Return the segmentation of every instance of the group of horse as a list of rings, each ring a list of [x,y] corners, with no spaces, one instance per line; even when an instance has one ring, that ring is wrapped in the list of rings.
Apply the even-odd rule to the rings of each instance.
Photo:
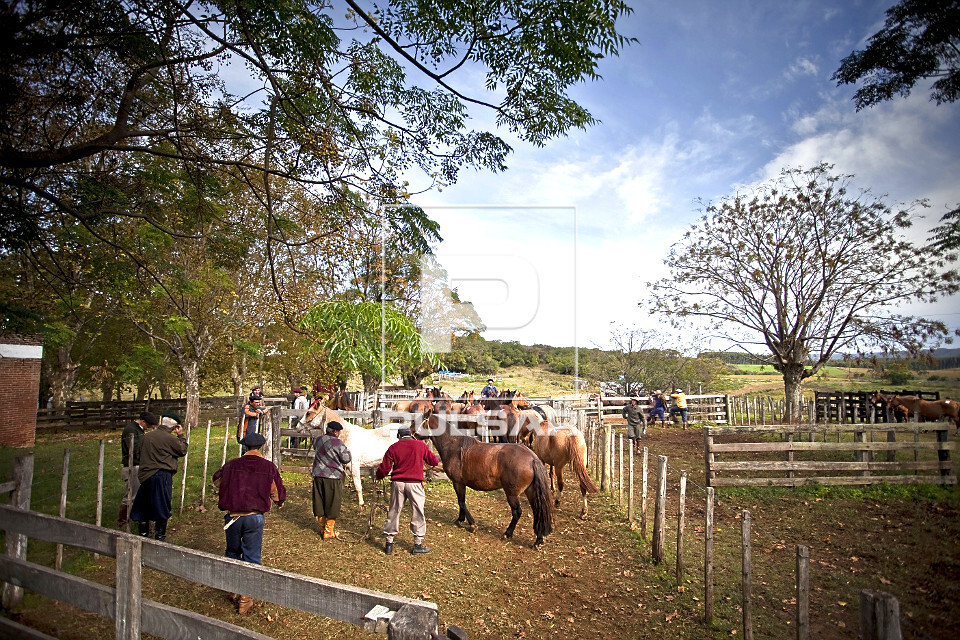
[[[936,421],[946,417],[953,421],[958,431],[960,431],[960,403],[952,399],[930,400],[924,400],[914,395],[884,394],[878,391],[870,397],[873,403],[882,407],[887,406],[891,408],[897,421],[910,420],[916,417],[922,420],[929,420]]]
[[[519,497],[523,492],[532,508],[536,549],[551,531],[554,509],[559,507],[564,486],[563,469],[569,464],[579,480],[582,503],[580,517],[587,516],[587,495],[599,491],[586,471],[586,443],[582,432],[573,425],[561,425],[555,410],[550,405],[534,406],[516,391],[502,391],[497,398],[475,398],[472,391],[465,391],[457,400],[436,388],[421,393],[417,398],[396,403],[384,416],[384,425],[377,429],[367,429],[344,420],[333,410],[318,401],[311,406],[301,425],[318,430],[333,419],[344,425],[340,436],[354,457],[350,467],[361,509],[364,504],[359,470],[378,465],[389,445],[396,441],[397,425],[390,422],[398,418],[403,426],[410,424],[414,437],[431,441],[439,454],[444,472],[452,483],[458,499],[459,511],[456,524],[474,532],[475,522],[465,503],[467,487],[480,491],[503,490],[511,511],[511,521],[502,537],[511,538],[522,513]],[[496,442],[484,442],[478,434],[492,434]]]

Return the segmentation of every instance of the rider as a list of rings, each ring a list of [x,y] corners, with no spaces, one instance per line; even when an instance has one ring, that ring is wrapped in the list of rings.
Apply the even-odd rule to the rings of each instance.
[[[494,380],[491,378],[487,380],[487,384],[483,388],[481,392],[482,397],[498,397],[498,391],[494,384]]]

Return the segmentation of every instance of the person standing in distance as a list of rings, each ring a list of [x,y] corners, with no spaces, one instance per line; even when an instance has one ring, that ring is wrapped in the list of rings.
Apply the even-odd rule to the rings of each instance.
[[[670,409],[671,417],[678,414],[681,416],[682,424],[682,428],[686,430],[688,423],[688,413],[686,396],[682,390],[678,387],[670,397],[674,400],[674,406]]]
[[[139,535],[145,537],[149,536],[149,521],[155,521],[155,540],[165,541],[167,523],[172,514],[172,479],[178,468],[178,459],[186,455],[189,447],[178,418],[162,417],[158,428],[144,435],[141,442],[139,479],[141,483],[129,515],[130,519],[137,522]]]
[[[277,467],[262,456],[260,449],[266,442],[264,437],[256,432],[246,436],[243,441],[246,451],[243,455],[227,462],[213,476],[213,481],[219,492],[218,508],[224,512],[224,527],[226,542],[226,557],[261,565],[263,533],[265,522],[264,514],[270,510],[272,503],[281,509],[286,497],[286,491]],[[238,604],[238,613],[245,615],[253,605],[253,600],[248,596],[234,594],[232,600]]]
[[[622,416],[627,420],[627,436],[634,444],[636,451],[641,451],[641,438],[645,431],[645,417],[643,412],[639,407],[639,403],[638,398],[632,397],[622,411]]]
[[[392,479],[388,513],[383,530],[385,538],[384,553],[390,556],[393,552],[394,539],[399,529],[399,517],[407,498],[411,503],[411,511],[410,529],[414,538],[414,546],[409,553],[416,554],[428,554],[432,549],[423,545],[426,528],[426,522],[424,513],[425,493],[423,486],[424,473],[424,464],[436,468],[440,463],[439,458],[433,453],[425,442],[413,438],[409,426],[398,429],[399,440],[388,448],[376,472],[376,477],[379,481],[389,475]]]
[[[314,445],[315,453],[311,474],[313,478],[312,493],[313,512],[320,527],[322,539],[338,538],[339,534],[335,529],[335,521],[339,516],[342,504],[343,480],[345,476],[345,466],[352,461],[351,453],[338,437],[344,426],[336,421],[331,421],[326,424],[325,434],[316,438]]]
[[[118,527],[125,527],[128,520],[128,511],[139,489],[140,483],[138,477],[140,465],[140,447],[146,428],[154,428],[158,425],[159,421],[153,412],[145,411],[135,420],[127,424],[122,433],[121,438],[122,461],[121,476],[126,488],[121,504],[117,521]],[[132,466],[130,455],[132,451]]]

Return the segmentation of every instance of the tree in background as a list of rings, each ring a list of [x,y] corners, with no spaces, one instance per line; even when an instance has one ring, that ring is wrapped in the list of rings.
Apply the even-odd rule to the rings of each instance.
[[[888,9],[884,27],[870,38],[868,46],[847,56],[833,76],[839,85],[862,83],[853,98],[858,111],[891,99],[896,95],[907,97],[916,83],[923,79],[936,78],[931,87],[931,98],[939,105],[956,101],[960,96],[960,3],[956,0],[903,0]],[[930,249],[943,252],[960,250],[960,205],[941,217],[941,225],[931,231]]]
[[[760,348],[770,354],[764,360],[783,375],[788,418],[795,416],[802,398],[802,381],[818,372],[835,355],[874,348],[918,353],[930,342],[936,343],[948,333],[944,323],[892,313],[891,308],[910,300],[931,301],[958,291],[958,273],[945,269],[943,259],[922,250],[904,238],[901,231],[911,224],[910,210],[894,210],[865,190],[855,194],[847,191],[852,176],[833,176],[827,164],[806,170],[791,169],[747,194],[736,194],[706,207],[706,214],[674,245],[665,261],[671,276],[650,285],[651,299],[647,303],[652,313],[667,312],[677,323],[693,317],[708,319],[714,338],[723,338],[755,352]]]

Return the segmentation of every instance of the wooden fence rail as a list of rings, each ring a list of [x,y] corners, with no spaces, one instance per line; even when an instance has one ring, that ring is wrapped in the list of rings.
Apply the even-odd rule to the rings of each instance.
[[[70,546],[117,558],[116,588],[95,583],[14,557],[0,556],[0,580],[50,597],[116,621],[117,639],[139,638],[141,632],[164,638],[200,637],[213,639],[248,638],[266,639],[264,635],[205,616],[142,599],[140,593],[142,567],[153,569],[213,588],[242,594],[287,607],[369,628],[368,612],[379,606],[393,612],[389,625],[403,625],[406,618],[426,616],[432,622],[430,627],[420,631],[428,634],[437,628],[437,605],[433,603],[345,585],[240,561],[88,524],[0,505],[0,525],[8,533]]]
[[[957,484],[949,452],[957,449],[957,444],[949,441],[950,423],[889,423],[882,425],[839,424],[704,427],[704,455],[707,486],[798,486],[810,484],[843,485],[875,484],[884,482],[899,484]],[[750,434],[756,437],[756,441],[714,442],[716,436],[729,435],[741,439]],[[879,451],[888,453],[884,462],[873,459]],[[896,441],[896,435],[909,434],[910,440]],[[909,459],[896,459],[900,452],[906,452]],[[814,441],[816,435],[823,435],[823,442]],[[798,454],[808,459],[796,459]],[[726,456],[738,456],[733,461]]]

